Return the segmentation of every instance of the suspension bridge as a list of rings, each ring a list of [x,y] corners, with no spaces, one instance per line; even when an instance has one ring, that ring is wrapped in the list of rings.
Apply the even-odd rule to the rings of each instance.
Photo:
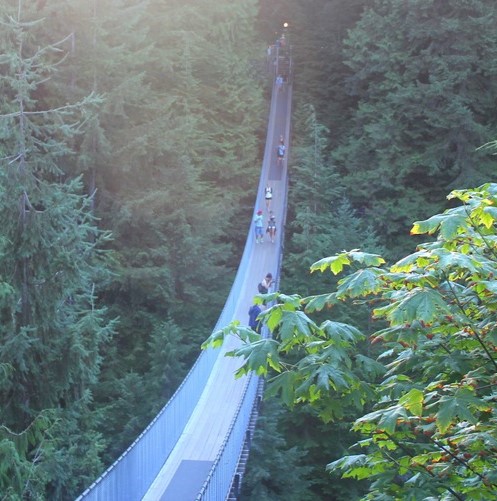
[[[226,352],[233,350],[238,342],[234,337],[226,340],[221,348],[203,351],[176,392],[155,418],[133,443],[76,501],[221,501],[237,499],[261,394],[262,382],[252,374],[235,379],[234,374],[241,364],[240,359],[225,357]],[[276,47],[271,59],[273,83],[264,155],[254,208],[254,216],[258,209],[264,210],[264,220],[268,218],[264,197],[264,188],[269,185],[273,190],[271,209],[276,218],[278,229],[274,244],[267,237],[264,243],[256,244],[252,222],[249,228],[243,254],[231,289],[214,331],[224,327],[234,320],[247,324],[248,312],[261,279],[270,271],[276,279],[274,289],[278,288],[280,264],[282,257],[288,183],[287,169],[292,93],[292,69],[289,51]],[[277,162],[276,149],[282,135],[287,148],[286,156],[281,165]],[[280,85],[279,75],[284,75],[284,84]]]

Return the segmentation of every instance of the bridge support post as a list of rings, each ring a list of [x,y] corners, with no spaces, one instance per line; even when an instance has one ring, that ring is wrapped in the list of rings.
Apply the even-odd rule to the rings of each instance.
[[[235,474],[233,482],[233,487],[232,491],[236,499],[240,498],[239,497],[240,491],[240,474]]]
[[[250,449],[251,445],[251,435],[250,430],[247,430],[246,433],[246,443],[248,448]]]

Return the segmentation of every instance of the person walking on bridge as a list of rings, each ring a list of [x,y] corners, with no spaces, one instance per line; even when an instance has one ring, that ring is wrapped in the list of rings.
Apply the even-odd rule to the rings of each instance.
[[[249,319],[249,327],[253,329],[255,332],[260,333],[261,331],[261,321],[257,319],[257,318],[262,311],[261,307],[257,304],[253,304],[248,311]]]
[[[271,203],[273,196],[273,190],[271,186],[267,185],[265,189],[265,195],[266,207],[269,212],[271,204]]]
[[[286,150],[286,147],[282,136],[280,136],[280,142],[277,147],[277,165],[281,166],[282,165]]]
[[[263,243],[263,228],[264,224],[263,217],[263,212],[262,210],[258,210],[254,220],[255,233],[256,243]]]
[[[271,210],[267,225],[266,233],[268,233],[272,243],[274,243],[276,234],[276,222],[275,217],[272,211]]]

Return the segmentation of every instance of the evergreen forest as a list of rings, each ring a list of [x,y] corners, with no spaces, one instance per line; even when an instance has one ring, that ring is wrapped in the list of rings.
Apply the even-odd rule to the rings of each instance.
[[[265,313],[269,325],[283,308],[292,338],[273,338],[280,357],[262,368],[246,364],[244,370],[263,370],[269,383],[243,486],[243,501],[384,499],[495,499],[497,490],[496,381],[496,188],[497,4],[492,0],[49,0],[2,0],[0,14],[0,500],[72,500],[129,446],[176,390],[211,333],[235,274],[250,222],[263,151],[271,88],[266,69],[266,51],[287,21],[295,68],[290,187],[282,278],[276,306]]]

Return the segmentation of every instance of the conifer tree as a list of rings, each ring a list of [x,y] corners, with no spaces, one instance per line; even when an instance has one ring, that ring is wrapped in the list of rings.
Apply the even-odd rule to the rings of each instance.
[[[69,28],[71,53],[62,71],[65,77],[58,89],[70,101],[94,90],[103,100],[78,142],[78,163],[65,166],[72,172],[82,173],[88,193],[92,194],[94,214],[100,218],[100,225],[113,231],[114,275],[105,285],[104,300],[111,305],[112,315],[120,318],[116,340],[106,351],[102,380],[96,395],[96,405],[105,416],[102,431],[114,435],[113,446],[105,454],[106,461],[114,459],[145,426],[156,408],[170,395],[198,351],[198,345],[218,315],[231,278],[235,235],[226,235],[228,228],[245,228],[229,223],[247,207],[235,202],[251,188],[257,175],[255,133],[262,110],[259,85],[251,85],[249,58],[253,53],[251,25],[255,10],[254,0],[238,3],[216,2],[195,6],[174,2],[78,2],[47,2],[42,9],[55,33]],[[162,341],[167,349],[150,353],[150,345]],[[152,391],[163,379],[168,387],[160,389],[161,400]],[[156,367],[161,367],[175,376],[160,378]],[[240,177],[242,167],[249,175]]]
[[[371,230],[368,221],[364,219],[359,211],[354,210],[346,197],[344,185],[329,157],[328,148],[328,129],[319,123],[313,106],[307,105],[297,119],[297,126],[301,132],[292,151],[292,179],[290,189],[289,205],[291,213],[288,218],[289,238],[288,254],[284,262],[285,279],[284,286],[300,291],[309,291],[310,281],[305,269],[306,265],[310,266],[320,255],[341,250],[361,246],[373,251],[378,251],[380,246],[377,238]],[[316,284],[316,280],[312,280],[312,288],[325,288],[331,286],[330,281]],[[322,281],[322,277],[317,278]]]
[[[495,2],[476,0],[451,0],[444,2],[406,2],[399,0],[373,1],[346,40],[345,61],[352,71],[348,84],[349,91],[358,101],[352,125],[343,146],[334,155],[354,205],[366,203],[369,215],[385,238],[385,244],[391,247],[407,240],[409,221],[440,209],[440,201],[447,190],[470,184],[474,185],[488,180],[494,171],[493,160],[476,151],[478,146],[490,140],[495,128],[493,103],[497,95],[496,73],[497,37],[493,20],[497,12]]]
[[[112,325],[105,320],[105,311],[98,305],[96,279],[105,275],[105,265],[98,247],[105,234],[100,233],[89,210],[90,200],[82,194],[81,180],[69,178],[59,165],[63,162],[76,161],[71,146],[95,100],[92,96],[74,104],[57,101],[51,91],[55,70],[64,60],[63,40],[42,47],[36,40],[44,23],[36,17],[33,4],[26,7],[19,1],[3,6],[1,38],[3,54],[0,60],[0,84],[3,96],[0,106],[0,132],[2,136],[2,150],[0,177],[0,216],[3,222],[1,230],[0,276],[3,280],[0,314],[0,362],[10,365],[9,375],[0,382],[0,422],[5,429],[23,435],[31,427],[39,428],[40,415],[48,413],[52,423],[42,440],[36,429],[27,448],[18,443],[10,452],[13,463],[32,462],[32,469],[20,473],[21,478],[10,486],[18,497],[49,498],[56,499],[74,495],[81,486],[82,474],[87,475],[99,468],[98,452],[100,439],[93,430],[95,423],[89,412],[92,388],[98,377],[100,361],[99,348],[111,333]]]

